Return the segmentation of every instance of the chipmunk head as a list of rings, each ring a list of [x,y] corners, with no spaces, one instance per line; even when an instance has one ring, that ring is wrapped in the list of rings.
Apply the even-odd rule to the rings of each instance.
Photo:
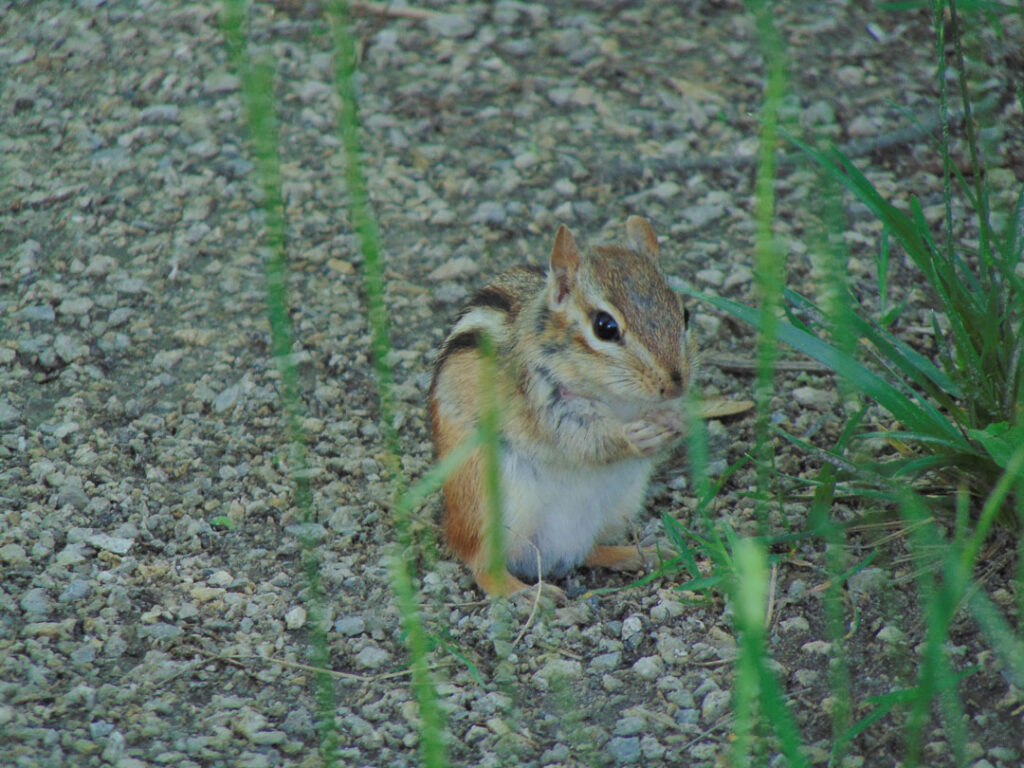
[[[679,398],[688,386],[691,362],[686,313],[678,296],[669,287],[657,266],[658,240],[647,220],[635,215],[626,221],[627,245],[594,246],[585,256],[579,251],[568,229],[563,224],[556,234],[547,280],[547,306],[552,321],[548,332],[558,338],[550,339],[568,353],[560,358],[559,374],[582,394],[597,398],[610,397],[632,401],[657,401]]]

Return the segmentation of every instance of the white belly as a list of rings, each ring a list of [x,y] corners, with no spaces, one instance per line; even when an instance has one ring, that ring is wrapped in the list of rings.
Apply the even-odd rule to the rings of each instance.
[[[596,543],[618,533],[642,507],[653,462],[650,458],[637,458],[599,467],[586,468],[543,465],[512,450],[505,449],[502,456],[502,489],[506,560],[509,571],[523,578],[536,579],[538,551],[544,576],[558,576],[581,563]]]

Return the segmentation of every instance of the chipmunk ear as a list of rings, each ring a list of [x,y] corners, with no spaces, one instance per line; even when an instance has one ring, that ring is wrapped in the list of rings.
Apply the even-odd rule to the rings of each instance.
[[[626,222],[627,237],[632,248],[638,253],[656,263],[659,251],[658,240],[652,228],[646,219],[638,216],[630,216]]]
[[[553,308],[560,308],[575,284],[577,275],[581,261],[581,256],[568,228],[563,223],[557,231],[550,259],[549,290],[550,291],[549,302]]]

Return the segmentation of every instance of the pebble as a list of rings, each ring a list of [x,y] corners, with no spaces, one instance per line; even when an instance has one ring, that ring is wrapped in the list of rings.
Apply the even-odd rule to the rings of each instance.
[[[52,601],[44,588],[40,587],[34,587],[25,591],[22,595],[19,604],[23,612],[33,617],[45,617],[51,614],[52,608]]]
[[[818,410],[829,410],[835,401],[835,394],[834,392],[807,386],[803,386],[792,389],[791,393],[792,397],[798,404]]]
[[[335,631],[348,637],[354,637],[365,633],[366,629],[366,624],[363,618],[358,616],[350,616],[337,619],[334,626]]]
[[[88,314],[94,305],[93,300],[86,297],[77,297],[64,300],[58,305],[57,310],[60,314],[83,315]]]
[[[638,659],[632,666],[633,671],[641,678],[647,680],[656,680],[664,671],[665,667],[664,662],[660,656],[648,656]]]
[[[51,324],[56,320],[56,313],[52,306],[45,304],[40,305],[33,305],[24,307],[15,314],[20,319],[31,322],[37,322]]]
[[[701,721],[709,725],[713,723],[723,714],[728,710],[731,702],[731,692],[719,689],[714,689],[707,692],[704,696],[701,702]]]
[[[354,659],[357,665],[362,668],[375,669],[387,664],[391,659],[391,654],[386,650],[374,645],[367,645],[360,650],[356,655]]]
[[[610,739],[606,747],[608,752],[616,763],[623,764],[628,764],[638,762],[641,756],[640,739],[634,736],[628,737],[614,737]]]
[[[506,215],[504,206],[500,203],[492,201],[486,201],[478,204],[474,212],[470,217],[470,221],[474,223],[484,223],[496,226],[504,224],[506,220]]]
[[[882,569],[873,567],[866,567],[850,575],[847,579],[847,587],[852,593],[869,595],[878,593],[889,585],[889,574]]]
[[[552,687],[580,677],[583,672],[582,664],[576,660],[564,659],[553,659],[548,661],[532,676],[534,682],[540,690],[548,691]]]
[[[292,630],[298,630],[305,626],[307,617],[307,613],[304,607],[300,606],[295,606],[288,611],[285,616],[285,624],[287,629]]]
[[[126,538],[101,533],[89,535],[84,541],[95,548],[115,553],[113,554],[124,555],[130,550],[134,543],[133,539]]]
[[[27,565],[29,561],[26,551],[21,545],[14,543],[8,543],[0,547],[0,561],[3,561],[8,567],[17,568]]]
[[[725,209],[719,205],[714,205],[705,204],[699,205],[689,206],[680,210],[679,213],[695,228],[702,228],[714,221],[721,218],[725,215]]]
[[[434,282],[441,282],[449,280],[455,280],[473,276],[478,273],[480,269],[478,261],[464,256],[449,260],[429,273],[426,278]]]
[[[432,33],[448,38],[463,38],[471,36],[475,30],[475,26],[465,14],[449,13],[435,14],[428,18],[426,23],[427,27]]]

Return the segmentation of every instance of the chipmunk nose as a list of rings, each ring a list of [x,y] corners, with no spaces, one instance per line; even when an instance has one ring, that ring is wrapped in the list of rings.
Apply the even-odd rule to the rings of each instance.
[[[679,397],[683,394],[683,379],[681,371],[677,368],[670,373],[670,382],[661,386],[661,395],[666,399],[673,399]]]

